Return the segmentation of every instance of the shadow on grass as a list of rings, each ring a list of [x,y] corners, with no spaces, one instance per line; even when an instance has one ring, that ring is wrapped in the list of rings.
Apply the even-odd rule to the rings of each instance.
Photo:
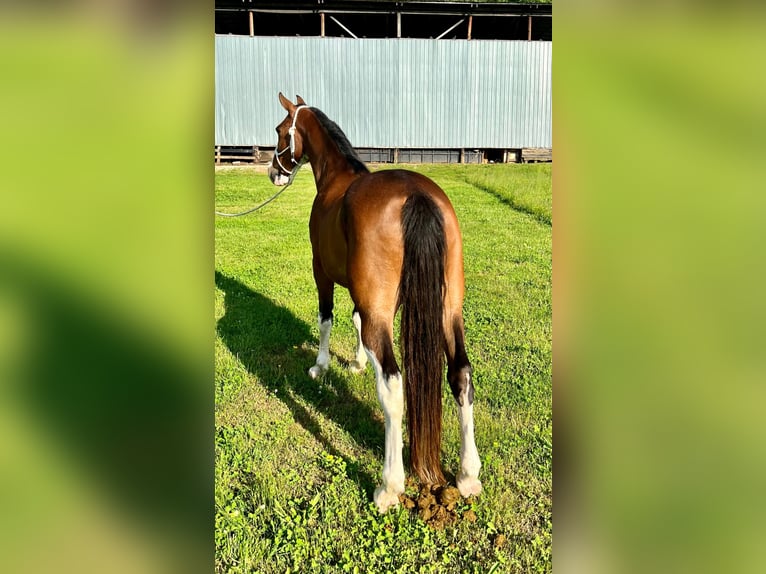
[[[271,390],[276,390],[277,397],[288,407],[296,421],[315,437],[327,452],[344,460],[350,477],[363,487],[368,496],[372,495],[377,479],[362,469],[358,461],[349,459],[340,452],[323,432],[319,421],[297,398],[311,405],[347,432],[359,446],[370,448],[381,458],[383,450],[383,428],[372,409],[353,394],[343,379],[328,372],[323,383],[312,380],[306,371],[314,362],[315,354],[303,347],[306,342],[317,344],[308,324],[296,317],[293,313],[238,281],[216,271],[215,276],[216,286],[225,293],[225,313],[217,323],[217,332],[232,354],[255,376]]]
[[[540,223],[548,226],[552,226],[552,220],[549,215],[535,210],[524,204],[517,202],[513,197],[509,197],[500,193],[492,187],[466,177],[462,179],[468,184],[475,188],[492,196],[502,203],[519,212],[531,216]]]

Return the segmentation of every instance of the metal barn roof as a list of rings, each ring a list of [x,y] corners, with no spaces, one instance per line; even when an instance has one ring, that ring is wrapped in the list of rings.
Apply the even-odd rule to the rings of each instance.
[[[275,127],[285,116],[276,96],[280,90],[292,99],[299,93],[309,105],[318,107],[339,124],[355,147],[382,148],[497,148],[552,147],[551,122],[551,64],[552,46],[551,42],[402,39],[359,39],[304,37],[215,36],[215,145],[240,145],[275,146]]]

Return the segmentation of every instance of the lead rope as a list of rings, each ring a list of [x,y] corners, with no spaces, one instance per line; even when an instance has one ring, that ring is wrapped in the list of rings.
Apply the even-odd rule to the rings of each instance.
[[[295,163],[295,140],[294,136],[296,129],[296,125],[298,114],[302,108],[309,107],[305,105],[298,105],[294,112],[292,123],[289,129],[289,134],[290,138],[289,147],[291,154],[291,161],[296,164],[290,174],[288,183],[284,186],[273,196],[259,205],[249,210],[238,213],[226,213],[215,211],[215,214],[224,217],[239,217],[251,213],[260,209],[274,200],[291,185],[298,171],[306,161],[303,157],[299,162]],[[279,156],[289,148],[284,149],[279,153],[275,147],[276,160],[282,170],[287,171],[282,165]]]
[[[306,163],[306,159],[302,159],[296,165],[291,172],[288,181],[286,185],[280,188],[278,192],[262,203],[255,207],[245,211],[237,213],[227,213],[215,211],[216,215],[224,217],[237,217],[249,214],[262,208],[274,200],[288,188],[292,184],[295,177],[300,168]]]

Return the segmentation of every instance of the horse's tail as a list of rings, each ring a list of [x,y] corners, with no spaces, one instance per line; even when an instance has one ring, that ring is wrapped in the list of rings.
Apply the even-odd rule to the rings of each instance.
[[[442,381],[444,361],[443,303],[445,288],[445,271],[446,243],[442,213],[430,197],[422,193],[415,193],[406,200],[402,210],[402,222],[404,245],[403,265],[399,290],[399,302],[402,308],[401,321],[402,354],[407,402],[407,414],[411,466],[423,484],[445,484],[440,461],[442,401]]]

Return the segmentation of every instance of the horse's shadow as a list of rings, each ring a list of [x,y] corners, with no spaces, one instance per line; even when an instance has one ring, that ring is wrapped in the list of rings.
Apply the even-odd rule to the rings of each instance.
[[[312,380],[307,373],[315,358],[315,353],[306,344],[316,345],[316,341],[308,324],[296,317],[293,313],[238,281],[216,271],[215,276],[216,286],[224,292],[225,313],[217,322],[217,333],[234,356],[255,376],[287,406],[298,423],[311,433],[327,452],[344,460],[349,477],[356,481],[370,497],[377,480],[356,461],[343,455],[323,432],[319,420],[301,402],[309,404],[348,433],[359,446],[372,449],[379,457],[383,454],[383,430],[379,419],[370,407],[357,398],[350,390],[342,377],[334,376],[331,370],[321,382]]]

